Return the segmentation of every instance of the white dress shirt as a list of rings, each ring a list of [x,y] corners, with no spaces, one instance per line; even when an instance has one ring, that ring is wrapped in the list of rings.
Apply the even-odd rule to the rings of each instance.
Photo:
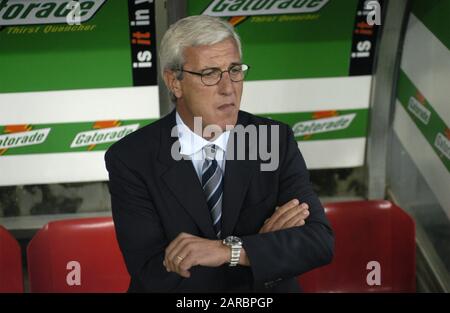
[[[202,168],[205,157],[203,150],[204,146],[215,144],[217,148],[216,151],[216,159],[224,174],[225,171],[226,155],[226,150],[230,131],[226,131],[213,141],[209,141],[193,132],[183,121],[176,111],[176,120],[180,145],[180,153],[185,156],[188,156],[191,160],[198,177],[201,181],[201,176]]]

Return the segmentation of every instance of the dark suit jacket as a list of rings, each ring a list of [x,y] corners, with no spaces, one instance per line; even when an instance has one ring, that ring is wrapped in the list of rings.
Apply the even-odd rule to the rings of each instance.
[[[179,233],[183,232],[215,240],[212,223],[200,182],[190,160],[175,161],[171,156],[171,146],[178,138],[171,138],[171,130],[176,124],[174,111],[161,119],[127,136],[110,147],[105,156],[106,166],[109,172],[109,187],[111,195],[113,217],[118,241],[131,277],[130,291],[149,292],[234,292],[244,291],[271,292],[299,292],[296,276],[330,262],[333,254],[333,235],[322,206],[311,185],[305,163],[289,126],[275,121],[255,116],[243,111],[239,112],[237,125],[279,125],[279,167],[274,171],[260,171],[261,160],[227,160],[225,168],[223,204],[222,209],[222,236],[235,235],[240,236],[252,267],[239,266],[232,268],[226,265],[216,268],[197,266],[191,269],[191,278],[185,279],[174,273],[167,273],[163,265],[165,249]],[[309,204],[310,214],[305,225],[269,233],[257,234],[265,220],[273,214],[275,208],[294,198]],[[246,152],[250,151],[247,143]]]

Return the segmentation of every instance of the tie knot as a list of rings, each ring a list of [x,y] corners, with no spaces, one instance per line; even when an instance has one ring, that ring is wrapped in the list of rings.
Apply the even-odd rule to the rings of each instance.
[[[205,153],[205,157],[207,160],[211,160],[215,159],[215,157],[217,149],[215,145],[208,145],[203,148]]]

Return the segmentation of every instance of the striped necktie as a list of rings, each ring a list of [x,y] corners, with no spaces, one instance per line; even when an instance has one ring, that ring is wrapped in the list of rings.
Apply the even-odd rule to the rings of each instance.
[[[222,171],[215,158],[217,149],[215,145],[208,145],[203,148],[205,159],[202,168],[202,186],[210,213],[212,218],[214,230],[218,238],[221,238],[221,227],[222,205],[223,183],[223,176]]]

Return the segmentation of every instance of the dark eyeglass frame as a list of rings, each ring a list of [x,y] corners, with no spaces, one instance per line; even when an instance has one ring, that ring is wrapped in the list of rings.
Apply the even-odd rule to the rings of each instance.
[[[246,64],[232,64],[228,69],[223,71],[219,68],[209,68],[205,69],[200,72],[197,72],[186,70],[183,68],[179,69],[180,72],[184,72],[198,76],[200,76],[202,83],[207,86],[213,86],[218,84],[222,79],[223,73],[228,72],[231,81],[236,82],[240,82],[244,80],[248,71],[250,68],[250,66]],[[207,84],[203,79],[207,74],[205,72],[213,70],[220,73],[219,79],[215,83],[211,84]],[[241,67],[242,75],[243,73],[243,78],[239,80],[234,80],[231,75],[230,72],[234,67]]]

